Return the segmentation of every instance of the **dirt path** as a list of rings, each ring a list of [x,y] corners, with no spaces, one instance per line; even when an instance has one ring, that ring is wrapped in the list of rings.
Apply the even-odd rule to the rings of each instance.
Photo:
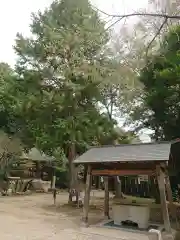
[[[93,227],[86,229],[80,227],[81,210],[68,208],[65,204],[67,201],[67,194],[63,193],[57,196],[58,207],[54,207],[52,204],[52,196],[49,194],[40,194],[28,196],[8,197],[0,197],[0,239],[13,240],[49,240],[47,239],[55,240],[59,240],[64,238],[66,240],[89,240],[93,239],[98,240],[112,240],[116,239],[131,240],[145,240],[149,239],[145,236],[140,234],[128,233],[118,230],[113,230],[101,228]],[[102,215],[98,210],[91,214],[91,219],[95,220],[97,216]]]

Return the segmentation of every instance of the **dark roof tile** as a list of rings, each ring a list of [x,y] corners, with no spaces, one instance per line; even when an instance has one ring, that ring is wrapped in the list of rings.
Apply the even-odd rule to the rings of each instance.
[[[95,147],[90,149],[82,155],[75,160],[74,163],[86,163],[115,162],[119,162],[152,161],[167,161],[169,160],[169,156],[171,143],[169,142],[163,142],[159,143],[148,143],[119,145],[111,146]]]

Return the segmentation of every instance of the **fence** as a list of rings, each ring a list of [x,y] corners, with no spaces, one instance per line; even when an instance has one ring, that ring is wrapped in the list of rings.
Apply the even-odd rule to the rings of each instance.
[[[123,177],[122,176],[121,181],[122,192],[127,195],[131,195],[133,196],[147,198],[151,198],[153,194],[152,193],[154,182],[150,181],[151,180],[145,181],[139,181],[138,176],[137,178]]]
[[[138,197],[151,198],[153,195],[154,197],[153,190],[158,187],[154,186],[155,184],[154,179],[147,179],[147,181],[143,181],[139,179],[139,177],[129,177],[123,176],[125,177],[120,177],[121,182],[122,192],[127,195],[130,195]],[[93,178],[93,185],[94,185],[96,189],[101,188],[103,188],[103,185],[101,181],[100,182],[100,177],[95,177],[97,178]],[[116,190],[114,188],[115,185],[114,182],[114,178],[110,178],[109,180],[110,190],[112,191]]]

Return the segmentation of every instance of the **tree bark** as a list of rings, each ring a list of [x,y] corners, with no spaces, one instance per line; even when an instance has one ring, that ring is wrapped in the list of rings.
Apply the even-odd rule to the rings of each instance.
[[[72,199],[74,190],[76,190],[77,177],[76,174],[75,167],[73,163],[73,162],[75,158],[75,144],[71,144],[69,147],[68,157],[69,163],[69,198],[68,202],[71,203],[72,203]]]

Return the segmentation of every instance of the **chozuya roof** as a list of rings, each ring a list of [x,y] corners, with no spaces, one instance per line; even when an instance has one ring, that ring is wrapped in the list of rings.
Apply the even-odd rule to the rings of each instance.
[[[74,163],[91,163],[112,162],[129,162],[150,161],[168,161],[169,159],[170,150],[171,144],[170,142],[156,142],[154,143],[147,143],[131,144],[127,144],[108,146],[95,147],[91,148],[86,152],[75,160]]]

